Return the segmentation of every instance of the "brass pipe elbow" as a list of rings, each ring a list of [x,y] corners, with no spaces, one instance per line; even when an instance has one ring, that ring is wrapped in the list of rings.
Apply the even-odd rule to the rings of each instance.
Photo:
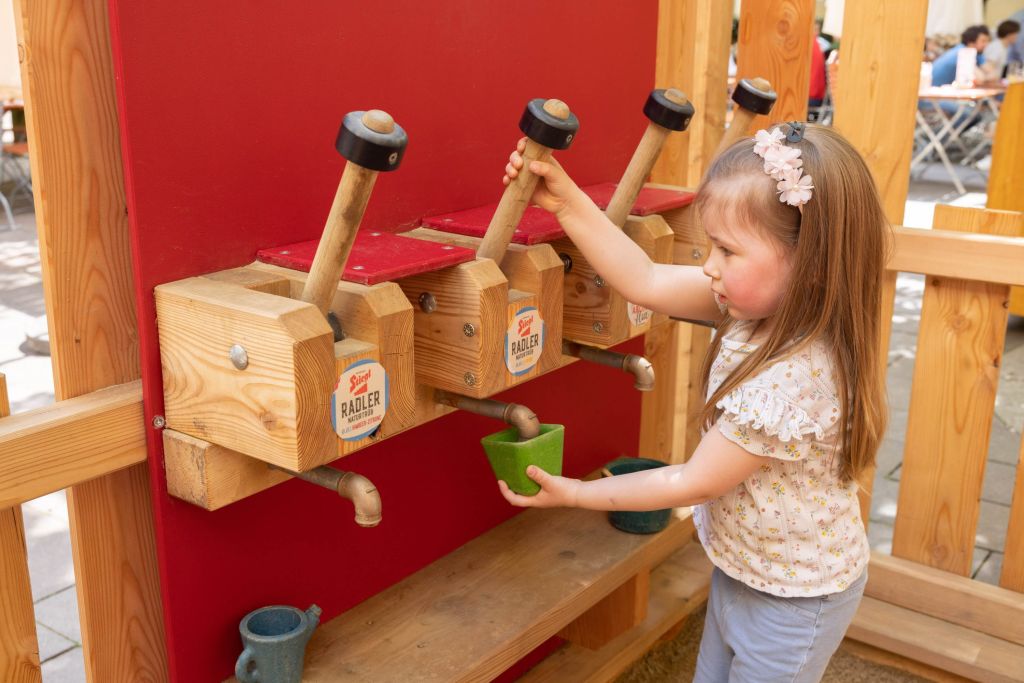
[[[539,436],[540,432],[540,423],[535,413],[523,404],[507,403],[489,399],[478,399],[448,392],[439,389],[434,396],[437,402],[462,410],[487,417],[501,420],[517,429],[520,442]]]
[[[376,486],[365,476],[349,471],[342,471],[326,466],[321,466],[305,472],[296,472],[274,465],[270,465],[273,469],[277,469],[297,478],[334,491],[343,498],[351,500],[355,508],[355,523],[362,527],[375,527],[382,521],[382,502]]]
[[[620,369],[634,375],[634,388],[640,391],[653,391],[655,382],[655,376],[654,369],[649,360],[644,357],[633,354],[623,354],[605,349],[588,346],[567,340],[563,340],[562,347],[563,354],[591,362]]]

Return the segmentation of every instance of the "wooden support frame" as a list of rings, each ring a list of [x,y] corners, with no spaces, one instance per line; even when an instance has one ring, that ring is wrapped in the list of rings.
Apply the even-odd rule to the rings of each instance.
[[[58,401],[138,379],[140,373],[126,206],[111,50],[108,3],[103,0],[70,3],[59,0],[14,0],[14,7],[26,107],[26,118],[39,233],[56,397]],[[147,464],[137,464],[69,489],[68,501],[86,673],[89,681],[165,681],[168,673]]]

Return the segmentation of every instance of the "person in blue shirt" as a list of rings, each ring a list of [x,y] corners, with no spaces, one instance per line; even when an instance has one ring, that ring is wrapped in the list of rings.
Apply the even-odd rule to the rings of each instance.
[[[964,48],[975,48],[977,52],[977,66],[981,66],[984,62],[984,51],[992,39],[989,30],[984,24],[968,27],[961,35],[961,43],[948,50],[932,63],[932,85],[937,86],[952,84],[955,80],[958,55],[959,51]]]

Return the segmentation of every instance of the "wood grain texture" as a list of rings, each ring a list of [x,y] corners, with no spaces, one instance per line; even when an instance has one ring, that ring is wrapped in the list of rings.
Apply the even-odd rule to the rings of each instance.
[[[1024,646],[1024,600],[1015,592],[911,561],[874,552],[871,556],[868,582],[865,595],[947,621]]]
[[[894,276],[896,272],[913,272],[960,279],[1011,285],[1024,282],[1024,243],[1018,239],[991,234],[966,234],[944,229],[923,229],[899,227],[894,230],[894,247],[886,267]],[[1000,213],[1004,213],[1012,224],[1018,215],[1014,212],[1001,212],[989,210],[987,215],[993,226]]]
[[[41,681],[39,651],[36,633],[23,521],[20,505],[16,504],[8,508],[0,506],[0,680],[16,683],[37,683]],[[0,372],[0,419],[9,417],[10,411],[5,375]]]
[[[559,636],[571,642],[589,649],[599,649],[618,636],[645,621],[650,595],[650,573],[648,568],[644,568],[561,630]]]
[[[304,471],[335,459],[336,440],[329,418],[329,403],[336,381],[332,331],[323,315],[313,305],[203,278],[190,278],[156,287],[155,293],[164,384],[165,412],[168,427],[234,449],[294,471]],[[242,369],[235,368],[227,352],[237,344],[248,354],[248,366]]]
[[[992,148],[992,164],[989,171],[986,204],[987,208],[1020,211],[1024,211],[1024,193],[1020,189],[1020,178],[1024,177],[1024,83],[1014,83],[1009,86],[1000,107],[999,119]],[[1024,315],[1024,288],[1016,287],[1011,290],[1010,312],[1016,315]]]
[[[62,400],[138,378],[140,371],[124,182],[110,42],[107,1],[14,0],[14,11],[19,43],[33,179],[56,398]],[[139,464],[72,491],[68,495],[87,680],[110,682],[165,681],[168,675],[147,466]],[[129,586],[135,591],[136,600],[114,599]]]
[[[1007,320],[1006,304],[1009,293],[1007,285],[928,276],[924,293],[905,448],[893,542],[893,555],[962,575],[970,572],[981,490]],[[983,210],[938,206],[934,218],[936,227],[967,232],[985,230],[1009,233],[1024,216]]]
[[[1024,593],[1024,443],[1022,443],[1016,469],[1015,482],[1004,550],[1003,566],[1000,577],[1000,586],[1005,588]]]
[[[918,94],[919,71],[928,0],[911,0],[895,3],[884,0],[862,0],[846,3],[843,20],[844,30],[840,48],[839,69],[842,73],[842,88],[835,93],[835,112],[834,125],[864,157],[879,189],[886,215],[894,226],[902,224],[909,181],[910,162]]]
[[[0,420],[0,509],[21,503],[145,461],[145,440],[140,381],[101,390]]]
[[[864,597],[847,633],[847,637],[896,653],[976,681],[1008,683],[1024,681],[1024,669],[1020,664],[1024,659],[1024,647],[933,617],[887,603],[871,597]]]
[[[562,683],[566,681],[602,683],[613,680],[631,664],[657,643],[663,635],[705,603],[709,591],[712,566],[699,542],[690,542],[651,571],[651,596],[646,619],[641,624],[617,637],[600,650],[592,650],[577,645],[567,644],[545,659],[519,679],[520,683]]]
[[[660,562],[691,538],[692,521],[674,519],[663,533],[647,536],[622,534],[610,526],[602,513],[576,510],[527,510],[319,628],[308,645],[304,677],[305,681],[413,681],[427,672],[444,681],[478,681],[491,679],[602,599],[640,569]]]
[[[653,169],[652,176],[658,182],[681,186],[696,186],[706,169],[722,135],[725,124],[728,61],[732,8],[730,4],[716,0],[659,0],[659,10],[655,83],[658,88],[675,87],[685,92],[697,110],[686,132],[669,136]]]
[[[804,121],[807,117],[808,99],[815,4],[814,0],[746,0],[741,4],[739,22],[739,36],[737,46],[737,79],[762,77],[768,80],[777,94],[777,99],[769,115],[757,115],[746,129],[748,136],[772,123],[788,121]],[[844,34],[853,32],[847,27]]]

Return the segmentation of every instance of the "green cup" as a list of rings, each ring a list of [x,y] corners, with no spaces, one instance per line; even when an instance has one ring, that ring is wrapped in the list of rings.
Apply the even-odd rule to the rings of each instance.
[[[482,438],[481,442],[497,479],[505,481],[514,492],[524,495],[534,495],[540,491],[540,486],[526,475],[526,470],[529,465],[535,465],[553,475],[561,475],[564,438],[564,426],[555,424],[547,425],[541,424],[538,437],[518,442],[518,429],[510,428]]]

